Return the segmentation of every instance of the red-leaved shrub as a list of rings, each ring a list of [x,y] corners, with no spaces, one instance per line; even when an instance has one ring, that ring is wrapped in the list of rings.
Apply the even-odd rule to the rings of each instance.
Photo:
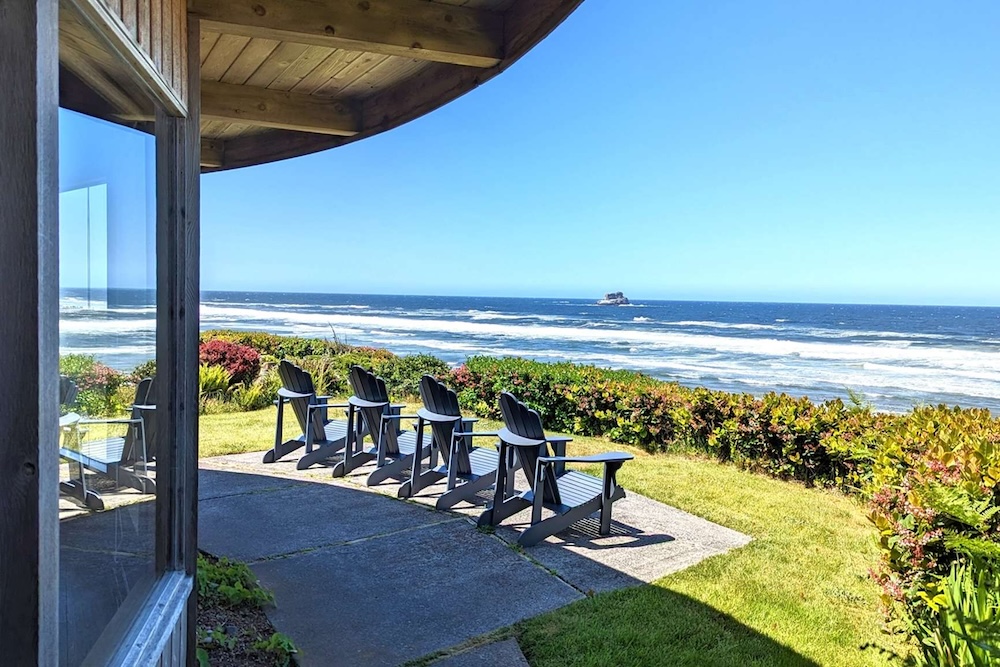
[[[261,365],[259,352],[252,347],[223,340],[215,339],[202,342],[199,348],[200,364],[211,366],[220,366],[226,369],[231,375],[231,385],[240,384],[249,384],[259,375]]]

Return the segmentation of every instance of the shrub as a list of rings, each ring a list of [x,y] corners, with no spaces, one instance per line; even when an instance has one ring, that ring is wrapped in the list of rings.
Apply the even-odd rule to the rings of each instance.
[[[394,396],[402,396],[413,397],[419,395],[419,381],[426,374],[439,378],[445,377],[449,371],[448,364],[430,355],[419,354],[399,357],[395,356],[380,360],[375,360],[374,369],[386,382],[387,387]]]
[[[250,411],[262,409],[270,406],[275,399],[281,382],[276,371],[272,369],[263,373],[251,385],[237,385],[231,390],[230,397],[232,402],[239,410]]]
[[[201,343],[199,349],[199,358],[202,365],[223,368],[230,374],[230,384],[248,384],[256,378],[260,371],[260,355],[258,351],[250,346],[219,339],[213,339]]]
[[[153,359],[137,365],[130,375],[132,382],[137,383],[143,379],[148,378],[154,378],[156,374],[156,361]]]
[[[218,398],[225,394],[231,382],[231,377],[228,371],[222,366],[213,366],[202,364],[199,368],[199,393],[202,398]]]
[[[871,465],[869,515],[878,530],[882,561],[874,574],[882,586],[885,605],[894,608],[908,624],[925,617],[929,611],[928,596],[956,563],[975,559],[1000,568],[1000,423],[984,410],[937,407],[921,407],[893,423],[880,437],[876,447],[870,455]]]
[[[932,609],[928,619],[917,621],[914,634],[918,641],[919,653],[913,662],[922,667],[950,667],[967,666],[976,667],[1000,664],[1000,571],[980,563],[954,565],[946,578],[942,580],[932,601]]]
[[[232,607],[240,606],[246,604],[258,607],[274,603],[273,597],[269,592],[262,588],[247,565],[243,563],[223,558],[214,559],[199,555],[197,562],[197,584],[199,600],[204,603]]]
[[[107,366],[96,361],[95,357],[88,355],[73,354],[60,357],[59,373],[68,377],[76,383],[78,390],[77,397],[73,405],[66,407],[79,410],[85,414],[96,417],[116,416],[124,412],[128,404],[122,400],[119,390],[123,387],[126,379],[124,375]]]
[[[251,347],[263,355],[267,355],[279,359],[288,357],[297,358],[318,355],[328,355],[339,354],[353,348],[335,341],[289,336],[284,336],[262,332],[249,331],[213,330],[201,333],[201,343],[216,340],[220,340]]]

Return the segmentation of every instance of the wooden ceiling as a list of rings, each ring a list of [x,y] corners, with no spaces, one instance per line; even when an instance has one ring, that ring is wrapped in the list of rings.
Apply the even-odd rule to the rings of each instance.
[[[388,130],[441,106],[501,72],[555,28],[583,0],[189,0],[189,11],[200,19],[202,170],[211,171],[262,163],[331,148]]]

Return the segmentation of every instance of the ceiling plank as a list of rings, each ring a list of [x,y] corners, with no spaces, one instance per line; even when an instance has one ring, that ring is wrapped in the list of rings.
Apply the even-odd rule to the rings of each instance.
[[[487,68],[496,66],[504,57],[503,38],[504,25],[503,15],[485,10],[446,5],[419,0],[194,0],[192,12],[200,16],[203,30],[229,34],[408,57],[445,63]]]
[[[223,167],[224,162],[224,142],[220,140],[202,138],[201,143],[201,149],[200,166],[211,169]]]
[[[338,136],[352,136],[358,133],[360,125],[357,115],[350,106],[339,101],[314,97],[306,94],[205,81],[202,81],[201,118],[208,121],[223,121]]]

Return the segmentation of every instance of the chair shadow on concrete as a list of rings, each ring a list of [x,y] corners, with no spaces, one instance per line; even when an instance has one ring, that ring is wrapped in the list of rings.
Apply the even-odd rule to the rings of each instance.
[[[519,643],[530,663],[543,667],[570,667],[574,665],[662,665],[700,667],[820,667],[818,663],[702,601],[655,585],[645,585],[601,594],[520,623],[516,627]]]
[[[574,524],[568,529],[553,536],[556,544],[564,544],[591,550],[624,549],[647,546],[675,541],[674,536],[666,533],[655,533],[647,532],[633,526],[615,520],[611,521],[611,532],[607,535],[599,535],[600,522],[597,516],[591,516]]]

